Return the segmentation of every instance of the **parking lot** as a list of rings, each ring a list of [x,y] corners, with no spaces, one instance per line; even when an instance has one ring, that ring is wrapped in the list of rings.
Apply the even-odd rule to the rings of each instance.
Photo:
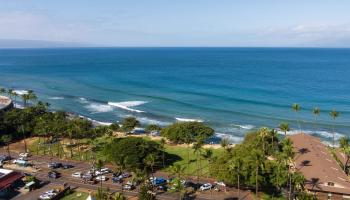
[[[54,157],[44,156],[36,156],[34,155],[27,158],[33,167],[21,167],[16,170],[29,172],[42,181],[47,181],[48,183],[67,184],[73,188],[82,188],[86,190],[95,191],[100,187],[99,181],[91,182],[78,177],[73,177],[72,174],[79,172],[83,175],[90,171],[93,164],[89,162],[85,161],[62,160]],[[194,195],[195,195],[196,199],[229,199],[233,197],[237,197],[238,192],[234,188],[224,187],[226,188],[220,187],[221,191],[217,191],[212,187],[214,184],[209,187],[202,186],[204,191],[197,190]],[[117,183],[113,182],[113,174],[111,170],[110,172],[102,175],[106,177],[106,180],[102,182],[103,187],[108,187],[111,192],[120,192],[129,197],[136,197],[138,194],[138,188],[130,188],[133,190],[127,190],[123,189],[128,181],[129,183],[131,178],[123,178],[122,183]],[[48,184],[38,190],[36,190],[25,195],[16,197],[15,199],[37,199],[43,191],[50,189],[50,184]],[[52,163],[70,164],[75,167],[64,169],[60,166],[60,167],[53,169],[61,175],[56,178],[49,178],[48,173],[53,170],[48,166]],[[156,193],[157,195],[157,199],[171,200],[172,199],[178,199],[179,195],[175,192],[166,192],[158,190]],[[161,177],[165,180],[169,178],[167,174],[163,172],[156,172],[154,176],[159,178]],[[250,193],[241,191],[241,199],[251,199]],[[200,189],[200,184],[192,180],[192,184],[196,184]],[[18,158],[17,154],[12,153],[13,157]],[[114,169],[109,165],[105,165],[109,169]]]

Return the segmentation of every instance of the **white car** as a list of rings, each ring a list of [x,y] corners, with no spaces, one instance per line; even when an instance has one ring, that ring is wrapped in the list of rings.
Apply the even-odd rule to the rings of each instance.
[[[96,179],[98,181],[106,181],[107,179],[107,177],[105,176],[100,175],[102,176],[97,176]]]
[[[214,182],[215,184],[223,187],[226,187],[226,184],[224,182],[220,181],[216,182]]]
[[[76,172],[71,175],[71,176],[75,178],[81,178],[82,177],[82,173],[80,172]]]
[[[29,153],[20,153],[19,156],[25,158],[29,157],[30,156]]]
[[[200,188],[200,191],[210,190],[212,187],[213,186],[209,183],[207,183],[203,184]]]
[[[107,168],[102,168],[101,170],[95,171],[95,175],[97,176],[105,174],[107,174],[111,171]]]

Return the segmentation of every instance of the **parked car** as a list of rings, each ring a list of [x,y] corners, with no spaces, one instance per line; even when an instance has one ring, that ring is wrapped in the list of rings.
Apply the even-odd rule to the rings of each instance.
[[[21,153],[20,152],[19,157],[23,157],[26,158],[30,156],[30,154],[26,152],[27,153]]]
[[[74,165],[68,164],[62,164],[62,168],[65,169],[69,169],[74,167]]]
[[[19,158],[19,159],[14,160],[13,163],[14,164],[25,166],[29,165],[29,162],[25,160]]]
[[[124,178],[132,177],[131,176],[131,174],[127,172],[124,172],[120,175]]]
[[[57,194],[56,191],[52,190],[48,190],[50,191],[47,191],[40,195],[39,198],[41,200],[50,200],[54,198]]]
[[[48,163],[48,167],[54,169],[62,167],[62,163],[57,162],[53,162],[49,164]]]
[[[85,173],[87,174],[84,174],[80,177],[83,178],[85,180],[92,180],[93,178],[93,176],[89,173]]]
[[[48,177],[51,178],[55,179],[60,177],[60,173],[56,171],[52,171],[48,172]]]
[[[80,172],[76,172],[71,175],[71,176],[75,178],[81,178],[82,177],[82,173]]]
[[[155,177],[151,179],[151,183],[155,186],[157,186],[162,185],[167,183],[167,182],[164,178],[160,177]]]
[[[112,180],[113,183],[122,183],[123,182],[123,178],[118,176],[119,177],[113,177]]]
[[[224,182],[220,181],[217,181],[213,183],[219,186],[226,187],[226,184]]]
[[[99,176],[97,176],[96,179],[98,181],[106,181],[109,179],[105,176],[101,175]]]
[[[95,175],[97,176],[105,174],[107,174],[111,171],[107,168],[102,168],[102,169],[95,171]]]
[[[203,184],[200,188],[200,191],[210,190],[213,186],[211,185],[213,184],[207,183]]]
[[[11,160],[11,156],[7,155],[0,155],[0,161],[4,161]]]
[[[135,187],[136,186],[129,184],[127,184],[123,186],[123,190],[133,190]]]
[[[121,175],[123,173],[119,172],[115,172],[111,175],[114,177],[117,177]]]

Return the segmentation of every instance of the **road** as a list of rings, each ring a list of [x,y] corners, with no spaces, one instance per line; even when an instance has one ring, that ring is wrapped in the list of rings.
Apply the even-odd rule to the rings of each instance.
[[[73,188],[81,188],[85,190],[97,191],[100,186],[100,183],[92,185],[87,183],[83,183],[81,179],[72,177],[71,174],[75,172],[85,172],[91,169],[92,164],[86,161],[64,160],[55,157],[43,156],[39,156],[33,155],[27,159],[36,167],[41,169],[34,173],[31,173],[37,177],[37,178],[43,181],[47,181],[48,183],[61,184],[67,184]],[[225,192],[208,191],[200,193],[198,191],[196,199],[202,200],[223,199],[231,198],[238,193],[229,190]],[[104,187],[108,187],[111,192],[120,192],[129,197],[134,197],[138,196],[137,189],[132,191],[128,191],[122,190],[122,184],[117,184],[112,182],[112,174],[107,174],[108,180],[103,182],[102,185]],[[60,177],[56,179],[48,178],[48,172],[52,170],[48,168],[48,164],[52,162],[60,162],[64,164],[71,164],[75,166],[70,169],[63,169],[59,168],[54,170],[62,173]],[[36,199],[43,192],[50,189],[51,184],[49,184],[39,190],[34,191],[22,196],[15,198],[15,200],[28,199]],[[157,192],[157,199],[164,200],[174,200],[179,198],[177,193],[161,192]],[[246,192],[241,192],[243,199],[250,199],[250,195]],[[17,158],[18,154],[11,152],[11,157]],[[5,152],[0,151],[0,155],[2,153],[4,154]],[[163,175],[165,173],[160,173]]]

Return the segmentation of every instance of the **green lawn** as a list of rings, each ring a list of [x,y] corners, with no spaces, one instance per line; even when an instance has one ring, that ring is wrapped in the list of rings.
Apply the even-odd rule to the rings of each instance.
[[[165,150],[167,153],[175,155],[179,157],[179,160],[175,161],[174,164],[179,164],[185,167],[185,174],[190,175],[197,175],[197,165],[198,163],[198,168],[200,164],[202,170],[199,170],[200,175],[204,176],[208,176],[209,167],[209,163],[208,160],[204,160],[203,158],[199,159],[197,164],[197,158],[196,155],[191,147],[176,146],[166,145]],[[212,149],[213,151],[213,157],[217,156],[222,153],[225,150],[221,148],[219,149]],[[188,166],[188,157],[189,157],[190,163]],[[168,171],[168,168],[166,168],[165,171]],[[189,156],[188,156],[188,152],[189,152]]]
[[[79,191],[74,191],[74,192],[60,199],[63,200],[86,200],[88,196],[88,193],[78,192]]]

